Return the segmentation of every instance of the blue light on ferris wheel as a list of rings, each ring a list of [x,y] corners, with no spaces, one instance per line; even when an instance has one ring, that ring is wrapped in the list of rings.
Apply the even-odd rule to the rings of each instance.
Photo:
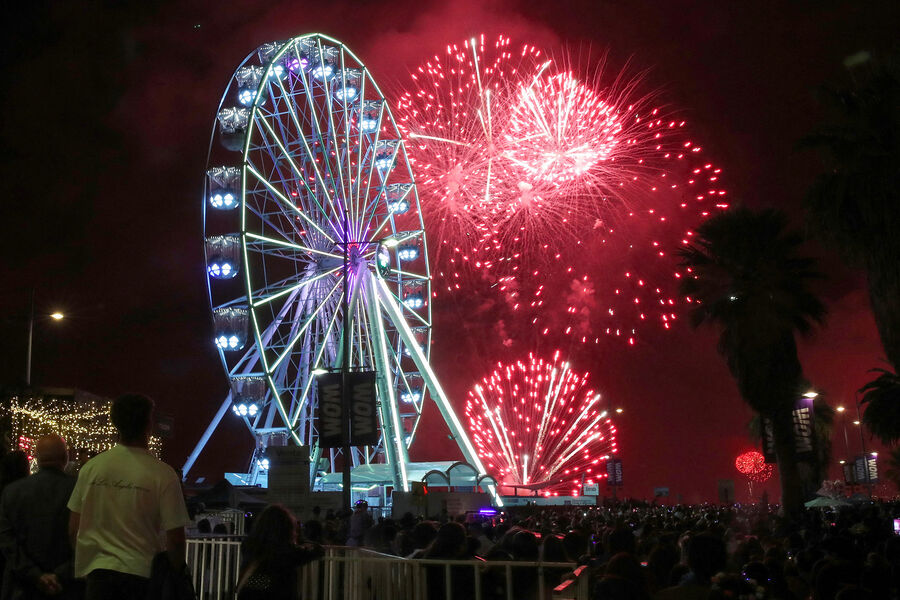
[[[239,90],[238,99],[241,104],[245,106],[250,106],[255,98],[257,93],[256,89],[244,88]]]
[[[345,86],[337,87],[334,92],[336,98],[343,101],[352,100],[358,94],[358,89],[349,85]]]
[[[226,209],[235,208],[237,205],[236,197],[233,193],[226,191],[225,192],[217,191],[210,196],[210,203],[215,208]]]
[[[378,127],[378,122],[377,118],[367,117],[369,116],[363,116],[361,119],[359,124],[360,130],[366,133],[370,133],[376,131]]]
[[[331,78],[334,74],[334,70],[333,66],[327,63],[322,63],[313,68],[312,74],[316,79],[321,80],[327,80]]]
[[[232,278],[238,273],[229,262],[212,262],[208,267],[208,274],[215,279],[228,279]]]

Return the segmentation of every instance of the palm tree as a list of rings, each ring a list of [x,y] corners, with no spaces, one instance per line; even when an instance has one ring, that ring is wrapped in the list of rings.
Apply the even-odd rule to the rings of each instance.
[[[886,356],[896,372],[900,372],[900,232],[900,123],[900,70],[896,54],[882,61],[868,60],[851,72],[853,81],[843,89],[827,88],[822,90],[822,96],[830,111],[829,121],[803,141],[804,145],[822,149],[825,157],[825,169],[808,192],[807,203],[813,226],[848,259],[864,268],[873,312]]]
[[[896,447],[890,451],[887,468],[885,472],[885,477],[892,482],[900,489],[900,447]]]
[[[782,502],[787,515],[794,515],[802,509],[802,494],[795,454],[792,412],[804,382],[794,333],[807,334],[826,316],[824,306],[808,287],[810,280],[818,277],[813,259],[799,255],[800,236],[788,230],[785,214],[772,210],[755,212],[745,208],[736,208],[712,218],[699,227],[694,243],[678,252],[688,273],[682,280],[681,292],[695,305],[691,312],[692,324],[696,327],[704,323],[718,326],[721,330],[718,347],[735,379],[742,398],[753,410],[772,421],[782,490]]]
[[[885,445],[892,445],[900,441],[900,376],[884,369],[872,369],[882,374],[863,386],[859,391],[863,396],[860,403],[867,406],[862,418],[863,422],[872,434],[879,438]]]
[[[812,497],[821,487],[823,482],[828,476],[828,471],[832,457],[832,438],[835,410],[820,395],[813,400],[814,454],[811,460],[802,462],[798,467],[799,475],[802,483],[803,497],[807,499]],[[757,414],[752,417],[747,426],[750,438],[758,444],[762,444],[762,417]],[[804,389],[811,386],[803,385]]]

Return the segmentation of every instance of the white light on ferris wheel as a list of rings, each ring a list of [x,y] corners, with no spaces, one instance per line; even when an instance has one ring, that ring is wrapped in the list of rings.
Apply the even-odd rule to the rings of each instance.
[[[235,195],[230,192],[216,192],[210,196],[210,203],[215,208],[224,208],[226,209],[236,207],[237,204]]]
[[[417,246],[413,245],[404,245],[399,248],[397,252],[398,258],[404,261],[412,261],[416,259],[419,255],[419,250]]]
[[[409,391],[405,391],[400,394],[400,398],[402,402],[409,403],[416,403],[420,402],[421,398],[421,391],[417,389],[413,389]]]
[[[413,293],[406,296],[403,300],[404,305],[411,309],[419,309],[424,306],[425,302],[421,295],[417,293]]]
[[[241,417],[255,417],[258,413],[259,409],[257,404],[253,403],[240,403],[232,406],[232,409],[235,415]]]

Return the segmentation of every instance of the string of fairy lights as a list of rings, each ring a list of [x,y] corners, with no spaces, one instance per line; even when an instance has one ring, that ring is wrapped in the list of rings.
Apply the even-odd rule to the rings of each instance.
[[[0,406],[0,414],[9,425],[11,449],[24,451],[31,459],[34,445],[43,435],[60,434],[66,441],[72,458],[87,459],[114,446],[118,440],[118,434],[110,418],[110,400],[90,395],[72,396],[48,396],[13,396]],[[150,451],[158,457],[161,451],[161,440],[154,435],[150,441]]]

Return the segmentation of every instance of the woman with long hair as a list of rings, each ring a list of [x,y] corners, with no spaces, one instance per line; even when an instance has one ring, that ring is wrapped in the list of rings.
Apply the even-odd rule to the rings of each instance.
[[[251,531],[242,545],[242,557],[243,563],[239,580],[237,600],[293,600],[297,598],[297,568],[321,556],[324,552],[320,546],[312,544],[298,544],[298,529],[296,521],[289,511],[282,506],[277,504],[266,507],[255,519]]]

